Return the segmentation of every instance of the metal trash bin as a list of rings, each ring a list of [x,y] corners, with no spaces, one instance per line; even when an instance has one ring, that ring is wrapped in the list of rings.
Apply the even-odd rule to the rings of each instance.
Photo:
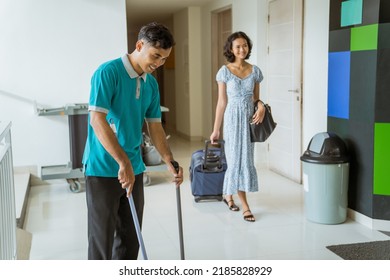
[[[340,137],[334,133],[330,132],[323,132],[315,135],[311,140],[306,151],[300,158],[303,164],[304,201],[306,218],[310,221],[323,224],[337,224],[345,222],[347,217],[348,186],[349,174],[349,157],[346,145]]]

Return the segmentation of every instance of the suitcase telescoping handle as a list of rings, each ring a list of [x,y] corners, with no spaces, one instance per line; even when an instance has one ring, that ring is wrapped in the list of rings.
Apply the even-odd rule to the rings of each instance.
[[[214,140],[214,144],[215,142],[220,145],[220,152],[218,168],[221,169],[222,167],[222,160],[225,156],[224,149],[224,140]],[[211,140],[205,140],[205,150],[204,161],[203,166],[206,167],[207,161],[208,149],[211,144]]]

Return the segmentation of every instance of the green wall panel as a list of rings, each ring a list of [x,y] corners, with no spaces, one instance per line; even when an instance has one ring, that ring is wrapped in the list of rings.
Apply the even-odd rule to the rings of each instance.
[[[373,50],[377,49],[378,41],[378,24],[372,24],[374,25],[370,25],[352,28],[351,31],[351,51],[369,50]]]
[[[390,139],[390,123],[375,123],[374,146],[374,194],[379,195],[390,195]]]

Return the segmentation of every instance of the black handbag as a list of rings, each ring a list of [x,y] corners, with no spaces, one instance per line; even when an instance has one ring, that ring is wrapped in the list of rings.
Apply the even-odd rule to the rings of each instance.
[[[260,100],[258,100],[255,105],[254,111],[255,110],[256,111],[258,107],[258,103],[261,102],[265,108],[265,113],[264,118],[262,122],[256,125],[255,123],[250,123],[250,132],[251,142],[263,142],[267,140],[274,130],[277,124],[277,123],[274,122],[271,111],[271,107]]]

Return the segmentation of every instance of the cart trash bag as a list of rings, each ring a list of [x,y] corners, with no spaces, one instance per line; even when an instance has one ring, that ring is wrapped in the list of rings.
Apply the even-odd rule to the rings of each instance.
[[[142,146],[142,154],[143,160],[146,166],[152,166],[161,164],[162,159],[160,155],[155,147],[152,143],[150,137],[144,133],[143,132],[143,136],[144,142]]]

